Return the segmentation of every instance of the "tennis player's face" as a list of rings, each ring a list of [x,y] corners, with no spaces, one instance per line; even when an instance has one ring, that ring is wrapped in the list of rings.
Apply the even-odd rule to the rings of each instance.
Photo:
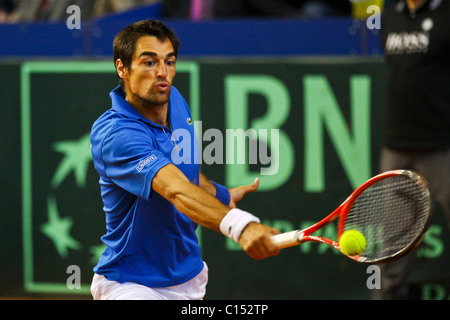
[[[138,39],[132,61],[132,64],[125,82],[127,93],[127,99],[138,100],[136,102],[148,105],[162,106],[166,105],[169,99],[172,83],[176,73],[175,65],[176,58],[173,46],[169,40],[162,41],[153,36],[145,36]]]

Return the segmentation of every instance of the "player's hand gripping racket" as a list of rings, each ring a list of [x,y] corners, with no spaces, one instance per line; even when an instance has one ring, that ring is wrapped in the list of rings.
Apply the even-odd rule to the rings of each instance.
[[[404,170],[394,170],[382,173],[368,180],[353,192],[336,210],[319,222],[305,229],[292,231],[273,236],[272,240],[280,249],[300,244],[309,241],[313,241],[328,244],[342,252],[338,242],[345,231],[356,230],[364,236],[366,244],[364,251],[358,255],[346,255],[357,262],[368,263],[386,262],[404,255],[416,248],[424,238],[428,226],[431,202],[427,183],[424,178],[415,172]],[[322,228],[336,219],[338,217],[337,230],[338,241],[336,241],[311,234]]]

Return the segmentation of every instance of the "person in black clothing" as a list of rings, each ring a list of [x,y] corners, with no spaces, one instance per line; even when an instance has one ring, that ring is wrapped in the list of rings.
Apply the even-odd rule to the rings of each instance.
[[[432,196],[439,204],[450,224],[450,40],[450,28],[448,22],[450,15],[450,0],[400,0],[397,4],[386,9],[383,14],[381,38],[388,68],[388,98],[383,147],[381,151],[380,171],[395,169],[410,169],[421,173],[428,181]],[[381,290],[374,290],[373,299],[408,299],[407,278],[414,264],[415,254],[411,254],[395,262],[381,266]]]

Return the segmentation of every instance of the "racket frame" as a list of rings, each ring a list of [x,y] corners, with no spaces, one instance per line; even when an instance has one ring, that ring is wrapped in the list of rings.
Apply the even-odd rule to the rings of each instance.
[[[346,217],[352,206],[360,195],[366,190],[378,182],[387,178],[401,175],[405,175],[414,180],[423,186],[426,193],[425,195],[428,199],[428,208],[431,208],[431,200],[426,181],[424,177],[415,172],[407,170],[399,169],[384,172],[373,177],[368,180],[352,192],[350,196],[335,210],[330,214],[318,222],[302,230],[296,230],[273,236],[272,241],[281,249],[302,244],[309,241],[324,243],[333,247],[341,252],[339,242],[327,238],[311,235],[313,233],[329,224],[339,218],[337,229],[337,236],[338,241],[344,231]],[[379,263],[391,261],[401,257],[413,250],[421,243],[425,235],[429,225],[429,212],[428,217],[422,232],[406,247],[402,250],[392,255],[375,260],[372,259],[368,261],[365,257],[358,255],[351,256],[345,255],[347,257],[355,261],[362,263]]]

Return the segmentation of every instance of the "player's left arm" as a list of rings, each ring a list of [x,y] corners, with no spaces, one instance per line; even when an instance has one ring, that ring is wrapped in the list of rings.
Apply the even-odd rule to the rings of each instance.
[[[199,182],[199,187],[206,191],[215,197],[216,195],[216,188],[212,182],[202,173],[200,171]]]
[[[239,186],[235,188],[228,189],[230,196],[230,203],[226,205],[228,205],[232,208],[236,208],[238,202],[248,193],[256,191],[259,185],[259,180],[257,177],[252,184],[243,186]],[[217,193],[216,187],[204,174],[200,173],[199,187],[216,197]]]
[[[233,209],[223,203],[206,191],[196,185],[191,183],[183,173],[174,164],[169,164],[159,169],[152,180],[152,189],[173,204],[179,211],[198,224],[221,233],[230,237],[240,244],[244,251],[250,256],[255,259],[261,259],[276,255],[279,251],[271,239],[273,235],[278,234],[278,230],[266,225],[259,223],[259,220],[250,213],[237,209]],[[240,191],[248,188],[238,187]],[[239,193],[245,194],[244,190]]]

